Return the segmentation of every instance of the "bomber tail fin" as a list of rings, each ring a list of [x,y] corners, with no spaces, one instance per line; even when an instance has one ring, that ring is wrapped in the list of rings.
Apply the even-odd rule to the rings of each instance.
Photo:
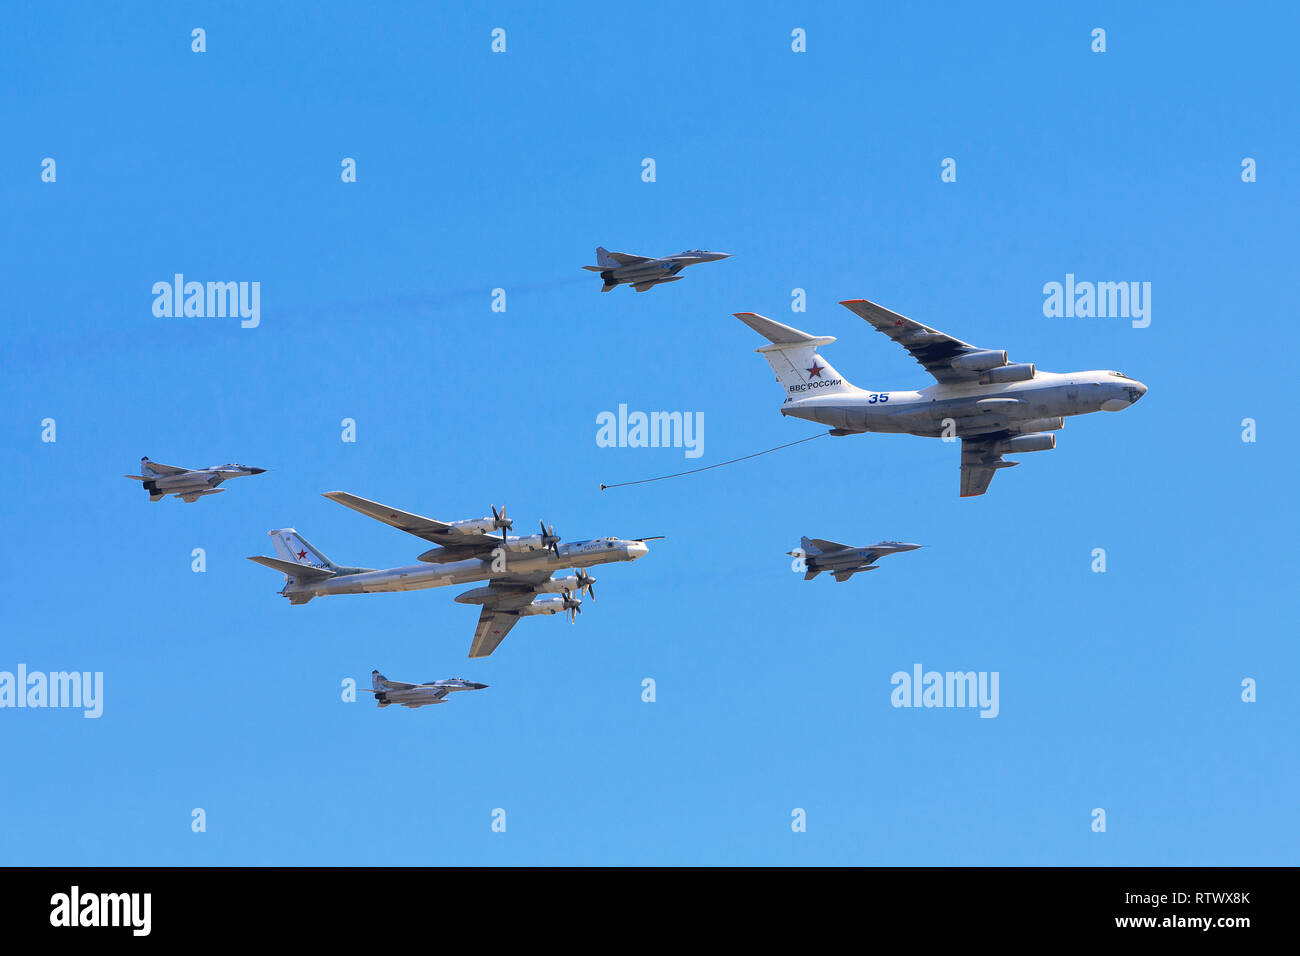
[[[339,567],[298,534],[295,529],[287,528],[269,531],[275,552],[281,559],[300,565],[337,572]]]

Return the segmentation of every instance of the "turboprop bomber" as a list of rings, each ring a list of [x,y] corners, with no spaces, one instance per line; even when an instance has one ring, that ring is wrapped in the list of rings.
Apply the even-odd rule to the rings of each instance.
[[[840,303],[899,344],[936,379],[937,384],[917,390],[868,390],[849,383],[820,355],[820,348],[837,340],[809,334],[751,312],[735,315],[770,342],[756,350],[765,357],[786,392],[780,414],[831,426],[830,434],[838,436],[874,432],[961,439],[961,497],[984,495],[996,471],[1021,463],[1004,460],[1003,455],[1053,449],[1065,417],[1128,408],[1146,394],[1146,385],[1115,370],[1100,370],[1063,373],[1042,372],[1034,364],[1009,362],[1007,351],[975,347],[861,298]]]
[[[674,255],[658,258],[646,257],[608,251],[602,247],[596,247],[597,265],[581,267],[586,270],[600,273],[603,283],[602,292],[609,292],[621,284],[630,284],[636,292],[644,292],[657,285],[677,281],[683,277],[678,274],[687,266],[730,258],[729,254],[718,253],[701,250],[688,250]]]
[[[380,570],[336,565],[291,528],[269,531],[277,557],[253,556],[248,559],[285,574],[285,584],[280,593],[294,605],[303,604],[318,596],[416,590],[476,582],[488,582],[458,595],[455,601],[482,607],[469,657],[484,657],[491,654],[522,616],[567,614],[573,622],[581,611],[582,593],[594,598],[594,579],[586,569],[600,564],[636,560],[649,552],[646,542],[657,538],[626,539],[611,537],[564,543],[543,521],[537,534],[510,536],[513,520],[493,507],[492,517],[447,523],[397,509],[344,492],[329,492],[324,497],[435,545],[419,555],[417,564]],[[577,571],[556,577],[558,571]]]
[[[142,482],[151,502],[157,502],[169,493],[187,503],[193,503],[203,496],[221,493],[225,490],[216,487],[230,478],[249,476],[265,473],[265,469],[249,467],[235,463],[200,469],[192,469],[153,462],[148,457],[141,457],[141,475],[126,475],[125,477]]]

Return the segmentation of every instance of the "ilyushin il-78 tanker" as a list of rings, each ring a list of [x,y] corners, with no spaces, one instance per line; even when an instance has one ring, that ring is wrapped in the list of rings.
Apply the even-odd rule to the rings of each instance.
[[[419,555],[417,564],[380,570],[336,565],[291,528],[269,531],[277,557],[254,556],[249,559],[285,574],[285,584],[280,593],[297,606],[319,596],[417,590],[482,581],[489,583],[457,595],[456,602],[482,606],[469,657],[490,656],[521,616],[567,614],[574,621],[581,608],[580,593],[594,594],[594,579],[585,569],[610,562],[634,561],[649,552],[645,542],[658,538],[625,539],[609,537],[566,543],[542,522],[540,533],[517,537],[506,533],[514,526],[503,510],[485,518],[444,522],[395,509],[345,492],[329,492],[325,497],[398,529],[433,543],[435,547]],[[576,574],[553,577],[554,572],[576,570]]]
[[[830,434],[839,436],[869,432],[896,433],[961,439],[961,497],[983,495],[997,470],[1020,464],[1002,459],[1007,454],[1054,449],[1055,431],[1063,428],[1064,417],[1129,408],[1148,391],[1144,384],[1115,370],[1054,373],[1040,371],[1034,364],[1009,362],[1007,351],[975,347],[861,298],[840,303],[906,349],[938,382],[920,390],[880,390],[860,388],[848,382],[820,355],[819,348],[835,341],[833,337],[818,337],[750,312],[735,315],[772,343],[759,348],[786,392],[781,414],[831,426]]]

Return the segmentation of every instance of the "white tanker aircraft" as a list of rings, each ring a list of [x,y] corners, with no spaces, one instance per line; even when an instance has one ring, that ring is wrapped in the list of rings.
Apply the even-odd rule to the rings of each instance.
[[[1064,417],[1102,411],[1121,411],[1138,401],[1148,391],[1145,385],[1117,371],[1101,370],[1057,374],[1041,371],[1029,363],[1009,363],[1006,351],[977,348],[861,298],[840,303],[899,344],[939,382],[921,390],[872,391],[851,385],[819,353],[819,347],[835,342],[835,338],[815,336],[753,313],[736,313],[737,317],[772,343],[759,348],[786,392],[780,414],[831,425],[830,434],[840,436],[867,432],[898,433],[962,439],[960,496],[984,495],[996,471],[1020,463],[1001,458],[1006,454],[1054,449],[1056,431],[1063,427]]]
[[[489,584],[458,594],[456,602],[482,606],[469,656],[473,658],[490,656],[521,616],[568,613],[572,621],[581,611],[581,592],[594,596],[594,579],[585,569],[599,564],[636,560],[649,552],[646,542],[663,536],[632,539],[610,537],[565,543],[543,522],[539,533],[525,536],[508,535],[514,521],[493,506],[491,517],[443,523],[343,492],[329,492],[324,497],[436,545],[418,556],[419,564],[381,570],[336,565],[291,528],[269,531],[277,557],[252,556],[248,559],[284,573],[286,581],[281,593],[294,605],[305,604],[316,596],[416,590],[482,581]],[[553,577],[554,572],[576,570],[577,574]]]

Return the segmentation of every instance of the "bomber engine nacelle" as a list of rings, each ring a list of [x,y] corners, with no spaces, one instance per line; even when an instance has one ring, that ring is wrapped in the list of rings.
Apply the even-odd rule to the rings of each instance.
[[[470,519],[448,522],[449,526],[457,532],[464,533],[492,533],[498,530],[496,522],[490,517],[475,519]]]
[[[1035,374],[1035,366],[1031,363],[1016,363],[984,371],[979,380],[980,384],[1005,384],[1031,380]]]
[[[582,583],[578,577],[573,575],[550,579],[537,586],[536,590],[543,593],[560,594],[564,592],[576,592]]]
[[[1054,449],[1056,442],[1056,438],[1054,434],[1041,432],[1013,437],[1000,442],[997,447],[999,454],[1028,452]]]
[[[530,604],[520,609],[518,613],[522,616],[544,615],[552,615],[572,611],[577,611],[582,603],[580,599],[567,594],[561,595],[547,594],[538,597]]]
[[[972,371],[986,371],[1007,365],[1008,353],[1004,350],[979,350],[952,357],[950,364],[957,369]]]
[[[454,599],[457,603],[482,605],[492,598],[501,596],[501,590],[494,591],[491,587],[483,587],[475,588],[457,595]]]

